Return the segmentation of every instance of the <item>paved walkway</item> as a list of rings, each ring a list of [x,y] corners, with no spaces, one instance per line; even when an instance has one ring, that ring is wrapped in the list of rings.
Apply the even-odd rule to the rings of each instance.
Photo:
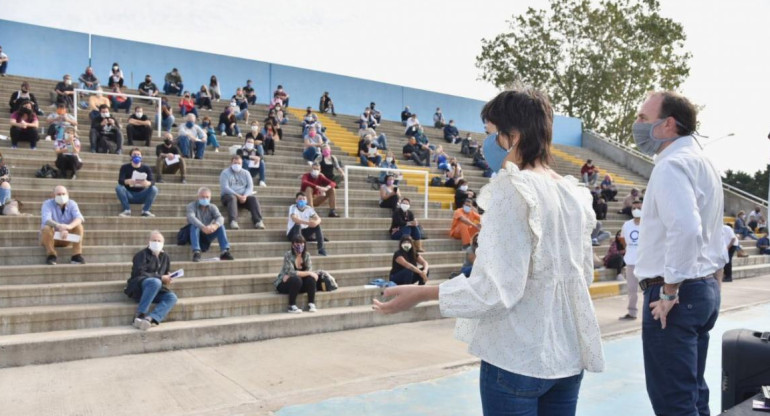
[[[453,320],[423,322],[199,349],[106,358],[0,370],[0,403],[3,415],[73,415],[96,414],[125,415],[267,415],[287,405],[316,402],[333,397],[362,394],[450,375],[476,364],[476,360],[465,352],[465,345],[452,338]],[[770,302],[770,275],[727,283],[723,290],[723,311]],[[598,299],[595,304],[603,334],[608,338],[640,329],[640,321],[628,322],[618,321],[617,317],[624,313],[625,297]]]

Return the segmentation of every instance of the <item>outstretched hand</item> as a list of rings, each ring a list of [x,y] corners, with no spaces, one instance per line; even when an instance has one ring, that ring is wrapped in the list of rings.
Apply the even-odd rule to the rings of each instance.
[[[383,294],[386,297],[392,297],[392,299],[386,302],[382,302],[376,299],[373,300],[373,310],[382,314],[392,314],[409,310],[421,302],[425,301],[438,299],[438,295],[439,291],[438,286],[425,286],[403,285],[399,286],[386,288]]]

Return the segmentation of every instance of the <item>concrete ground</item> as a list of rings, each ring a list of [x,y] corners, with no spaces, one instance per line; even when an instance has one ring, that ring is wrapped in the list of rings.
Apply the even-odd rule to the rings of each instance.
[[[356,330],[217,347],[96,359],[16,368],[0,369],[0,407],[3,415],[170,415],[267,415],[287,405],[316,402],[333,397],[363,394],[454,374],[476,364],[477,360],[465,352],[465,345],[452,338],[453,320],[447,319]],[[723,286],[722,310],[730,310],[770,302],[770,275],[736,281]],[[605,339],[641,329],[639,321],[618,321],[617,317],[625,313],[625,296],[595,300],[596,311]]]

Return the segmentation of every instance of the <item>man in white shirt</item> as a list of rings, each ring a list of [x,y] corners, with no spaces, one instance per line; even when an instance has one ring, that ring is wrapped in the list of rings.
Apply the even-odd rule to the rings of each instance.
[[[627,284],[628,299],[627,314],[619,318],[621,320],[633,320],[637,319],[638,287],[638,280],[634,274],[634,270],[637,259],[637,251],[639,243],[639,234],[642,210],[642,201],[637,200],[632,203],[632,213],[633,219],[625,222],[622,227],[620,240],[625,247],[624,261],[626,264],[625,272]]]
[[[309,242],[314,240],[317,241],[318,253],[323,256],[327,255],[324,245],[324,237],[321,228],[321,219],[313,208],[307,204],[307,198],[304,192],[297,192],[295,196],[295,204],[291,205],[289,209],[289,215],[287,227],[287,239],[292,242],[299,233]]]
[[[728,258],[729,260],[725,265],[722,271],[723,278],[720,280],[723,282],[732,282],[732,260],[733,256],[740,248],[740,244],[731,225],[725,224],[723,226],[723,243],[728,251]]]
[[[722,227],[724,199],[720,175],[713,163],[705,156],[691,135],[695,132],[697,111],[692,103],[684,97],[672,92],[659,92],[651,94],[641,107],[632,131],[638,151],[655,156],[655,166],[651,174],[644,201],[640,234],[645,236],[639,243],[635,271],[644,294],[643,323],[642,336],[647,390],[655,413],[661,415],[709,415],[709,391],[704,376],[710,331],[719,315],[720,289],[714,273],[725,265],[728,255],[722,236]]]
[[[752,231],[756,230],[759,222],[762,217],[761,208],[762,207],[757,206],[753,211],[749,212],[748,217],[748,226]]]

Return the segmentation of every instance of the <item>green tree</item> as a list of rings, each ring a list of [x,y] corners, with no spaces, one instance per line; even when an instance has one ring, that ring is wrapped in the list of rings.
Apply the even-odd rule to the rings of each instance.
[[[731,170],[725,171],[722,179],[724,183],[728,184],[765,200],[768,196],[768,183],[769,177],[767,169],[756,171],[753,176],[747,173],[740,171],[735,172]]]
[[[482,70],[481,79],[491,82],[500,89],[519,84],[531,85],[548,93],[557,112],[582,119],[586,129],[594,130],[610,138],[626,143],[631,140],[631,128],[639,105],[644,99],[648,91],[656,89],[677,89],[689,73],[688,61],[692,55],[683,50],[686,37],[680,24],[659,14],[659,1],[653,0],[550,0],[550,10],[529,8],[526,12],[509,20],[510,31],[497,35],[493,40],[482,39],[482,53],[476,57],[476,66]]]

